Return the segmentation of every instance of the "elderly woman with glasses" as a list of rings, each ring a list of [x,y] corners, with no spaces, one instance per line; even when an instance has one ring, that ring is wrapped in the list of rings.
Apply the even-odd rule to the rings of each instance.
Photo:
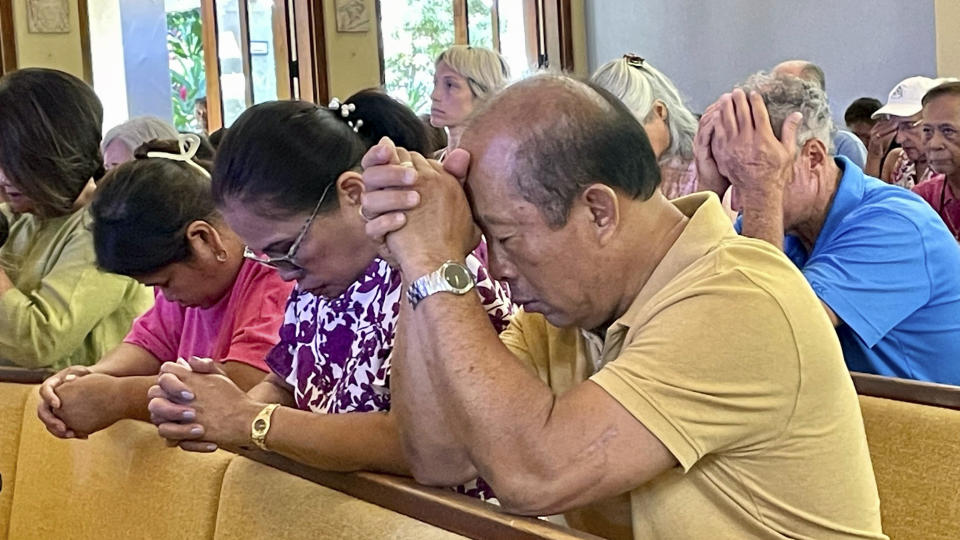
[[[165,366],[151,404],[161,434],[189,449],[203,451],[218,447],[261,447],[322,469],[344,471],[363,469],[409,474],[390,408],[390,357],[393,349],[403,288],[401,273],[380,256],[382,246],[365,236],[366,220],[360,212],[363,189],[361,159],[385,135],[401,146],[419,151],[429,147],[425,127],[412,111],[379,91],[363,91],[342,103],[334,101],[329,108],[296,101],[269,102],[251,107],[232,125],[219,148],[214,169],[213,189],[219,210],[248,246],[247,256],[276,269],[281,278],[298,282],[287,306],[279,343],[266,358],[272,373],[247,395],[224,379],[208,374],[217,371],[210,362],[191,362],[191,367]],[[512,310],[507,291],[487,275],[480,249],[466,259],[494,329],[503,329]]]
[[[611,92],[623,102],[643,125],[659,163],[661,171],[661,190],[667,198],[672,199],[698,191],[698,183],[693,152],[693,143],[699,121],[686,107],[678,90],[671,80],[641,57],[631,54],[627,54],[600,67],[592,76],[591,81]]]
[[[498,52],[487,48],[458,45],[454,45],[439,55],[435,63],[434,88],[431,94],[430,122],[432,126],[446,129],[448,141],[447,148],[438,153],[438,158],[442,160],[448,150],[457,147],[467,119],[475,107],[504,87],[510,79],[510,72],[505,60]]]
[[[208,170],[191,159],[201,139],[191,134],[180,141],[154,141],[137,150],[136,159],[116,167],[103,179],[91,205],[93,242],[99,267],[134,279],[156,290],[155,306],[135,321],[123,342],[90,367],[70,367],[49,378],[41,387],[38,414],[51,433],[59,437],[84,437],[122,418],[149,420],[147,391],[155,382],[162,363],[195,357],[213,358],[222,367],[223,372],[241,388],[248,389],[263,380],[268,370],[265,358],[276,342],[285,302],[293,288],[270,269],[243,257],[243,244],[215,209]]]

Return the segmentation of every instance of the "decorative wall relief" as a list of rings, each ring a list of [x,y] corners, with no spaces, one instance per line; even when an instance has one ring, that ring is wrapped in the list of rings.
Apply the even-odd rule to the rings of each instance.
[[[366,0],[336,0],[336,11],[337,31],[342,33],[347,32],[369,32],[371,24],[371,11]]]
[[[28,28],[28,33],[70,33],[69,0],[26,0],[26,9]]]

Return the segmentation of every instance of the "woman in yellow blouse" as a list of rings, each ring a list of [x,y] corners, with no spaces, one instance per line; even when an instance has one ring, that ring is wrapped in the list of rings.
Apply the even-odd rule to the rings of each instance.
[[[134,318],[152,305],[152,293],[132,279],[102,272],[96,266],[86,205],[96,188],[93,180],[104,173],[99,146],[101,136],[102,106],[91,88],[77,78],[56,70],[22,69],[0,78],[0,190],[5,201],[0,208],[9,222],[9,235],[0,250],[0,363],[31,367],[61,368],[70,364],[91,364],[107,350],[119,343],[128,331]]]

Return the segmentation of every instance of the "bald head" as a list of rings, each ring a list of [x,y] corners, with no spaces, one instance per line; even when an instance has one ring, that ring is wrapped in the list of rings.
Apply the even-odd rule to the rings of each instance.
[[[498,94],[474,113],[461,140],[461,145],[477,159],[493,144],[509,147],[507,158],[499,162],[516,184],[522,196],[539,209],[552,227],[561,227],[565,222],[574,198],[587,186],[594,183],[606,184],[632,198],[649,199],[660,182],[659,168],[646,134],[634,115],[616,98],[602,88],[561,75],[538,75],[514,84]]]
[[[815,64],[804,60],[791,60],[780,63],[771,70],[774,75],[790,75],[813,83],[820,87],[821,90],[826,91],[825,79],[825,75],[822,69]]]

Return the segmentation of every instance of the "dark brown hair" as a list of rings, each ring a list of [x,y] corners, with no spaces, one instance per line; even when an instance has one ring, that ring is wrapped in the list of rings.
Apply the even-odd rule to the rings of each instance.
[[[363,90],[343,102],[357,106],[346,118],[337,110],[302,101],[274,101],[255,105],[243,113],[228,130],[217,151],[213,177],[213,193],[216,204],[223,204],[226,199],[236,199],[243,203],[257,204],[258,211],[278,212],[290,215],[310,211],[324,192],[344,172],[358,168],[364,154],[384,136],[388,136],[399,146],[425,155],[431,150],[424,125],[409,108],[379,90]],[[326,197],[321,212],[337,207],[338,198]],[[356,121],[363,121],[355,131],[349,122],[356,126]]]
[[[37,214],[51,216],[67,214],[89,180],[101,178],[104,172],[100,148],[102,121],[102,105],[92,89],[78,78],[58,70],[30,68],[15,71],[0,78],[0,168],[10,182],[35,203]]]
[[[185,229],[194,221],[209,221],[219,218],[213,202],[209,178],[190,164],[163,158],[147,158],[147,151],[157,151],[179,154],[178,141],[158,140],[145,143],[134,152],[137,159],[120,165],[110,171],[99,185],[91,204],[94,244],[98,265],[108,272],[130,276],[140,276],[152,273],[170,264],[187,260],[191,255]],[[209,161],[193,160],[209,171]]]

